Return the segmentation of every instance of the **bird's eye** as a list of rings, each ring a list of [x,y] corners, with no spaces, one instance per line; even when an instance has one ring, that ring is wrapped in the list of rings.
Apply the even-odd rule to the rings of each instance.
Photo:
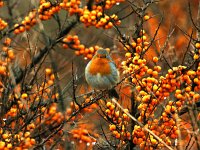
[[[100,58],[106,58],[106,55],[104,54],[97,54],[97,57]]]

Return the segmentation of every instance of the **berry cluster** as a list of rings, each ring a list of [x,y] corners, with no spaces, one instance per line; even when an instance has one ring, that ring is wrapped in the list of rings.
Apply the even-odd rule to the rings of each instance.
[[[132,53],[136,53],[135,52],[140,55],[141,54],[145,52],[147,50],[149,43],[147,40],[147,36],[144,30],[141,30],[139,34],[139,37],[135,39],[131,42],[124,45],[124,50],[127,51],[125,55],[126,57],[130,58],[132,55]]]
[[[85,108],[81,110],[81,114],[75,116],[70,119],[71,121],[75,121],[82,118],[83,116],[83,114],[92,112],[93,110],[97,108],[97,105],[98,104],[94,103]],[[70,104],[70,108],[66,108],[66,119],[68,120],[73,113],[75,111],[79,110],[79,106],[74,102],[71,102]],[[84,97],[85,100],[84,101],[82,104],[83,105],[87,105],[89,102],[90,104],[91,98],[87,97]]]
[[[52,16],[59,11],[60,11],[60,9],[59,5],[56,4],[55,6],[50,3],[49,0],[47,3],[45,0],[41,0],[43,1],[40,1],[40,5],[38,10],[39,16],[40,19],[43,20],[47,20],[51,19]]]
[[[35,125],[33,124],[29,124],[27,131],[23,133],[24,132],[19,132],[18,134],[14,134],[14,135],[8,130],[3,130],[1,127],[0,130],[1,139],[0,142],[0,149],[3,150],[12,150],[14,148],[17,150],[28,149],[32,148],[36,143],[36,140],[33,138],[31,138],[31,134],[30,131],[32,131],[34,129]],[[15,147],[12,143],[18,144],[20,143],[24,143],[19,145],[21,146],[19,146]]]
[[[86,27],[90,26],[94,26],[98,28],[101,28],[108,29],[113,27],[113,23],[116,23],[114,24],[118,25],[122,22],[118,19],[118,16],[114,14],[110,16],[109,16],[104,13],[104,9],[109,9],[114,5],[117,3],[124,1],[122,0],[106,0],[105,2],[105,6],[97,5],[93,5],[91,10],[89,10],[87,6],[86,6],[82,8],[80,6],[81,2],[80,0],[74,1],[76,0],[71,0],[69,1],[65,0],[61,3],[60,4],[61,8],[68,10],[70,15],[77,14],[80,16],[80,21],[85,24]],[[102,2],[100,1],[96,1],[97,4],[99,3],[100,4]]]
[[[17,150],[26,149],[30,149],[34,147],[39,141],[33,137],[42,136],[47,136],[52,132],[48,131],[56,128],[61,124],[64,119],[64,115],[58,111],[58,107],[56,102],[58,98],[58,94],[54,92],[53,86],[55,78],[53,73],[51,69],[47,68],[45,71],[45,80],[40,86],[38,85],[33,87],[27,91],[21,89],[20,85],[15,87],[14,91],[9,94],[7,102],[9,104],[4,106],[7,110],[2,118],[7,118],[5,119],[0,119],[0,124],[2,125],[0,129],[0,149],[19,149]],[[51,146],[53,141],[61,134],[61,130],[48,140],[52,141],[50,144]],[[8,38],[4,41],[4,45],[9,46],[12,41]],[[40,115],[38,116],[34,115],[39,111]],[[41,130],[47,131],[41,135]]]
[[[118,19],[118,16],[114,14],[110,16],[109,16],[105,14],[103,16],[103,7],[101,6],[93,6],[93,7],[92,11],[91,11],[86,8],[83,9],[83,14],[84,15],[80,16],[80,21],[84,23],[86,27],[91,26],[95,26],[97,28],[101,28],[108,29],[113,27],[113,23],[116,23],[114,24],[118,25],[122,22]]]
[[[113,7],[113,6],[117,4],[117,6],[120,2],[124,2],[124,0],[104,0],[106,1],[99,0],[95,0],[96,3],[104,3],[104,7],[105,9],[109,9]]]
[[[76,143],[84,143],[84,146],[85,144],[88,148],[88,146],[92,146],[96,144],[97,139],[99,136],[98,134],[93,132],[93,131],[86,129],[86,126],[82,125],[83,126],[79,126],[79,128],[73,129],[70,131],[71,136],[70,140]]]
[[[105,118],[110,122],[109,129],[112,133],[115,138],[122,140],[129,140],[131,139],[131,135],[129,131],[128,130],[128,126],[130,118],[128,117],[126,113],[123,113],[118,110],[117,112],[116,107],[116,106],[110,102],[107,102],[106,105],[106,112],[105,110],[106,115]],[[127,112],[128,112],[128,109],[123,110]]]
[[[65,49],[70,48],[77,50],[75,49],[79,49],[83,47],[84,46],[80,44],[80,41],[77,35],[71,36],[73,35],[69,35],[63,39],[63,48],[67,48]]]
[[[132,133],[133,139],[133,143],[137,145],[139,145],[140,149],[150,150],[157,149],[159,147],[163,147],[163,144],[159,143],[159,142],[156,138],[151,135],[149,135],[148,139],[146,136],[147,132],[141,127],[137,125],[135,125]],[[146,125],[153,133],[161,138],[167,145],[171,145],[171,140],[164,134],[166,133],[162,133],[163,131],[159,125],[158,121],[157,119],[153,119],[155,120],[151,122],[148,122],[148,125]]]
[[[80,50],[75,52],[75,53],[77,56],[82,55],[83,55],[85,59],[92,59],[92,58],[95,53],[100,47],[98,46],[92,46],[88,48],[80,48]],[[108,47],[107,49],[109,50]]]
[[[176,139],[178,136],[178,129],[176,125],[176,119],[178,118],[177,111],[177,107],[175,106],[173,101],[169,101],[165,108],[164,112],[162,113],[161,120],[162,122],[161,129],[165,135],[173,139]]]
[[[28,16],[26,16],[22,22],[20,23],[22,24],[15,24],[14,26],[15,28],[14,33],[17,34],[24,32],[26,30],[31,30],[29,29],[35,25],[37,21],[36,20],[36,10],[34,10],[30,12]]]
[[[13,50],[10,46],[11,42],[11,39],[10,38],[6,38],[3,44],[3,45],[2,49],[4,53],[4,58],[6,62],[12,62],[10,61],[14,60],[15,56]]]
[[[196,70],[189,69],[185,66],[179,66],[169,69],[165,76],[159,76],[162,68],[158,65],[159,57],[153,57],[152,61],[155,65],[151,68],[147,65],[147,61],[142,54],[147,50],[149,43],[143,29],[139,34],[139,38],[134,39],[134,41],[130,43],[128,42],[124,44],[124,48],[126,52],[126,60],[122,62],[123,74],[129,75],[131,80],[126,80],[129,82],[134,85],[135,85],[137,93],[136,99],[138,103],[138,109],[140,113],[138,120],[144,124],[146,128],[150,129],[155,134],[160,137],[163,141],[169,145],[171,145],[178,136],[179,132],[177,125],[178,114],[182,109],[185,104],[190,105],[195,103],[199,100],[200,96],[198,92],[200,89],[200,84],[199,80],[200,72],[200,64],[198,64]],[[142,127],[136,126],[133,132],[133,141],[135,144],[140,145],[140,149],[154,149],[164,147],[159,141],[152,136],[147,137],[146,134]],[[154,114],[155,116],[156,111],[160,104],[164,105],[162,103],[167,101],[162,114],[159,118],[155,119]],[[200,43],[196,41],[195,46],[195,51],[199,52],[200,47]],[[199,58],[199,54],[195,53],[193,58],[195,62]],[[169,100],[169,96],[173,95],[175,100]],[[147,20],[150,18],[147,16],[143,19]]]
[[[7,69],[8,65],[15,57],[14,53],[11,47],[10,48],[11,40],[10,38],[6,38],[4,41],[2,49],[0,64],[0,75],[1,75],[5,76],[8,75]]]
[[[77,35],[71,36],[73,35],[69,35],[63,39],[63,48],[67,49],[68,48],[74,49],[75,50],[75,54],[78,55],[76,56],[83,55],[85,59],[92,59],[92,58],[95,53],[100,47],[98,46],[94,46],[87,48],[86,49],[85,45],[81,44],[79,39]],[[107,50],[109,50],[108,48]]]
[[[135,124],[134,129],[132,133],[133,139],[133,143],[140,146],[140,148],[142,148],[143,142],[144,142],[146,137],[145,138],[145,133],[141,127],[137,125],[136,126]]]
[[[83,10],[84,9],[80,8],[81,1],[79,0],[73,0],[67,1],[69,0],[64,0],[62,1],[64,2],[60,3],[60,7],[63,9],[67,10],[68,11],[70,15],[77,14],[82,15]]]
[[[195,44],[196,52],[193,57],[194,61],[195,60],[199,59],[200,51],[200,42],[196,42]]]

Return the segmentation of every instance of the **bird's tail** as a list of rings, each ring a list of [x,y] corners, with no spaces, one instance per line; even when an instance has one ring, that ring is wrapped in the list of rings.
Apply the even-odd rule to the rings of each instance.
[[[113,88],[111,89],[109,89],[108,92],[109,97],[111,98],[115,97],[113,98],[119,99],[119,95],[115,89]]]

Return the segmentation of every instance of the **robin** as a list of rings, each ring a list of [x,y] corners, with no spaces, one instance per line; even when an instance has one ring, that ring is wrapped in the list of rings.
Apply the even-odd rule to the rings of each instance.
[[[85,77],[88,84],[95,89],[100,90],[108,90],[109,93],[108,93],[110,97],[114,97],[118,99],[119,99],[119,96],[116,91],[113,87],[119,82],[119,73],[117,69],[115,64],[109,54],[107,50],[103,49],[98,49],[95,54],[91,60],[87,65],[85,69]]]

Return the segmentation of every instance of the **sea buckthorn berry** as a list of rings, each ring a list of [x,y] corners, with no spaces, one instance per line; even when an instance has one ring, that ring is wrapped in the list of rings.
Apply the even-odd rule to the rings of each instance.
[[[115,117],[118,118],[120,113],[118,110],[116,113],[115,111]]]
[[[155,139],[151,139],[151,143],[154,145],[155,145],[159,142]]]
[[[111,111],[115,109],[115,105],[112,104],[109,108]]]
[[[152,69],[148,69],[147,72],[147,73],[151,75],[153,72],[153,70]]]
[[[193,59],[196,60],[200,57],[199,56],[198,54],[194,54]]]
[[[24,93],[20,96],[24,99],[28,98],[28,94],[26,93]]]
[[[121,136],[120,133],[117,132],[115,136],[118,140]]]
[[[158,61],[158,57],[153,57],[153,62],[157,63]]]
[[[6,22],[0,18],[0,31],[7,27],[8,23],[7,25],[7,22]]]
[[[131,45],[134,49],[135,48],[137,44],[134,42],[132,42]]]
[[[130,58],[132,55],[132,54],[128,52],[125,54],[125,58],[126,57]]]
[[[3,149],[5,148],[6,144],[5,142],[1,141],[0,142],[0,149],[4,150]]]
[[[106,106],[109,108],[112,104],[111,102],[107,102]]]
[[[116,125],[112,124],[113,125],[110,125],[109,129],[112,131],[116,130]]]
[[[144,18],[145,22],[146,21],[150,19],[150,16],[149,15],[145,15]]]
[[[52,74],[52,70],[50,68],[46,68],[45,71],[46,75],[51,75]]]
[[[6,133],[4,133],[2,136],[3,139],[6,139],[10,136]]]
[[[200,42],[197,42],[195,45],[196,48],[199,49],[200,49]]]

